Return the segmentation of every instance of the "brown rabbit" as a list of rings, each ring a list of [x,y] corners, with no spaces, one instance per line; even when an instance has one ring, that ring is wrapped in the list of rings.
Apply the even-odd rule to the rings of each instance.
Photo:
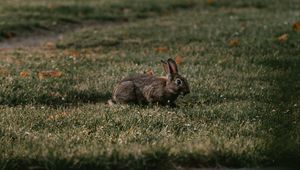
[[[153,75],[147,74],[142,74],[122,79],[116,86],[113,92],[112,101],[116,103],[135,103],[139,104],[146,103],[158,103],[164,105],[168,105],[175,106],[175,101],[179,95],[185,95],[190,93],[189,85],[185,78],[178,74],[177,64],[173,59],[169,59],[166,61],[160,60],[163,64],[164,69],[167,75],[166,77],[158,77]]]

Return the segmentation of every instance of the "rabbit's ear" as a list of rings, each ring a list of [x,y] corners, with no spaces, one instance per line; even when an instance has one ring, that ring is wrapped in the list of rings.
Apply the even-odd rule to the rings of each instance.
[[[169,58],[167,61],[169,66],[170,72],[170,74],[174,74],[178,73],[177,65],[175,61],[173,59]]]
[[[169,75],[170,73],[170,69],[169,65],[166,61],[162,60],[160,61],[162,62],[165,73]]]

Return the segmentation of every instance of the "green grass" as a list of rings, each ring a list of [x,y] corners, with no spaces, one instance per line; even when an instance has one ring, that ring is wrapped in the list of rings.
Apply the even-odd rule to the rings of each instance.
[[[145,18],[133,19],[121,24],[117,24],[88,27],[83,30],[70,33],[52,49],[46,47],[4,50],[0,51],[0,167],[7,169],[39,168],[44,169],[169,169],[180,167],[240,167],[299,166],[300,152],[300,32],[292,32],[292,25],[299,20],[300,3],[295,0],[283,2],[275,0],[271,3],[267,0],[235,1],[219,0],[210,5],[203,2],[194,4],[192,8],[182,8],[174,10],[163,15],[159,12],[154,15],[147,14]],[[141,73],[151,68],[157,75],[161,75],[163,71],[160,64],[160,59],[178,56],[183,56],[184,61],[179,67],[180,71],[190,81],[191,94],[176,101],[180,108],[173,108],[158,106],[120,105],[110,107],[105,103],[110,97],[114,84],[123,77],[135,73]],[[171,7],[173,2],[146,1],[139,5],[133,4],[132,8],[141,10],[162,11]],[[37,78],[37,73],[44,70],[59,70],[63,73],[62,77],[41,80]],[[237,37],[241,42],[235,47],[228,46],[228,41]],[[276,38],[285,33],[289,34],[288,41],[281,43]],[[114,6],[121,6],[132,1],[114,1]],[[19,74],[24,70],[30,73],[29,77],[22,78]],[[155,51],[157,47],[168,48],[166,52]],[[96,18],[102,15],[98,12],[91,14]],[[80,1],[74,1],[75,5],[81,8]],[[190,1],[175,1],[179,4],[184,4]],[[82,20],[91,19],[88,13]],[[114,8],[105,8],[110,14]],[[101,1],[107,5],[111,5],[109,1]],[[99,7],[90,7],[97,11]],[[33,3],[26,8],[32,8]],[[31,9],[28,14],[34,13]]]
[[[174,0],[169,2],[166,0],[161,1],[155,0],[146,0],[142,1],[130,0],[116,0],[112,1],[108,0],[97,1],[91,0],[86,1],[70,0],[63,2],[55,0],[49,1],[44,0],[40,1],[32,0],[25,3],[18,0],[16,2],[4,1],[0,3],[0,41],[7,37],[10,32],[15,36],[30,36],[33,31],[42,33],[47,32],[58,32],[70,27],[78,26],[87,22],[113,22],[120,21],[125,22],[170,13],[179,9],[186,9],[191,8],[196,5],[196,0]]]

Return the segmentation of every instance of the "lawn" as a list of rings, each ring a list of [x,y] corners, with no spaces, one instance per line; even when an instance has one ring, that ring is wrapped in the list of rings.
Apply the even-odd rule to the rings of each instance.
[[[22,0],[8,1],[0,1],[0,39],[3,43],[14,36],[29,40],[37,35],[63,32],[64,36],[61,40],[35,47],[13,48],[0,48],[0,169],[167,169],[213,167],[300,167],[300,107],[300,29],[293,28],[293,24],[300,21],[300,2],[296,0],[272,0],[231,1],[227,0],[204,1],[188,0],[163,1],[155,0],[110,0],[95,1],[91,0],[49,1],[28,0],[25,4]],[[177,100],[178,107],[172,108],[166,106],[122,105],[109,106],[105,103],[110,99],[113,87],[117,81],[126,76],[151,70],[157,75],[163,75],[163,69],[159,61],[170,57],[181,59],[179,70],[188,80],[191,90],[190,94]],[[82,28],[71,31],[76,26]]]

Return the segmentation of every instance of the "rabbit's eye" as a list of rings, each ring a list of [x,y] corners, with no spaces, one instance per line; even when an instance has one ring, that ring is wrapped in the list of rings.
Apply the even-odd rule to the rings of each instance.
[[[175,81],[176,85],[180,86],[182,83],[183,82],[179,79],[176,79]]]

